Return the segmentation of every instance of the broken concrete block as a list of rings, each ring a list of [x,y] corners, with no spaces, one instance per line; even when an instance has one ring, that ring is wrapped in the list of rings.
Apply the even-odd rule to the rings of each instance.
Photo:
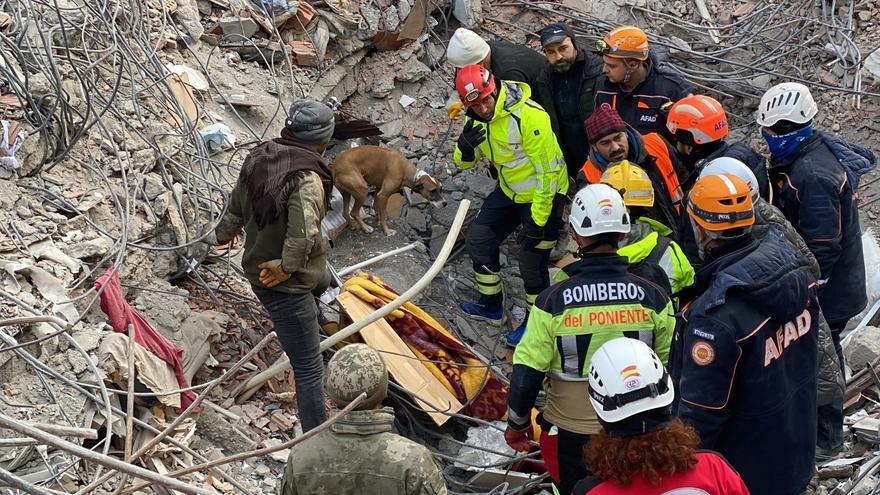
[[[827,466],[819,469],[818,474],[819,479],[822,480],[833,478],[839,479],[844,478],[849,478],[853,474],[854,468],[852,465],[837,465],[835,466]]]
[[[430,75],[431,69],[423,63],[414,57],[413,57],[396,68],[395,75],[395,79],[406,82],[416,82],[421,80]]]
[[[259,31],[259,26],[255,20],[250,17],[224,17],[219,20],[219,25],[224,35],[240,35],[246,38],[250,38]]]
[[[453,16],[460,21],[461,25],[467,28],[473,28],[482,23],[482,12],[480,0],[454,0],[453,5]]]
[[[872,362],[880,352],[880,328],[870,326],[866,326],[861,329],[853,333],[848,344],[844,348],[844,355],[846,363],[854,373],[866,367],[868,363]]]
[[[481,173],[470,174],[465,177],[464,185],[467,191],[474,193],[478,197],[484,199],[496,188],[497,184],[496,180],[488,176]]]
[[[385,10],[383,17],[384,28],[386,31],[393,32],[397,31],[397,30],[400,25],[400,20],[397,8],[392,5]]]
[[[387,139],[391,139],[398,136],[402,133],[403,129],[403,123],[401,119],[395,119],[379,126],[379,127],[382,132],[383,137]]]
[[[255,440],[246,436],[223,416],[216,412],[211,408],[204,408],[198,418],[197,423],[197,429],[199,436],[208,441],[215,446],[221,449],[226,454],[235,454],[255,449],[257,444]]]
[[[424,210],[411,208],[407,210],[406,217],[407,223],[415,230],[419,232],[427,231],[428,227],[428,218]]]
[[[204,27],[202,26],[200,16],[196,5],[195,0],[177,0],[177,9],[174,15],[178,24],[182,26],[192,39],[196,44],[204,33]]]

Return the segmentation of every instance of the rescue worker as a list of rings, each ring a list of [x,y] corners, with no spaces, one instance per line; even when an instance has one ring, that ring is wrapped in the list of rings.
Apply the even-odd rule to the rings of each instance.
[[[755,224],[752,231],[760,240],[770,228],[775,228],[782,233],[789,244],[795,251],[807,259],[812,276],[818,281],[821,273],[818,263],[801,237],[794,228],[785,218],[780,210],[760,197],[758,181],[750,169],[743,163],[733,158],[723,157],[712,161],[702,168],[701,177],[708,175],[730,174],[738,177],[748,184],[752,197],[755,214]],[[822,312],[820,310],[818,343],[819,365],[817,376],[817,404],[819,417],[826,415],[833,417],[838,409],[842,410],[845,382],[829,327]],[[836,436],[842,443],[842,425],[820,419],[818,423],[817,445],[818,449],[829,449],[829,445],[837,445],[834,440]]]
[[[618,113],[606,104],[602,104],[584,123],[584,129],[591,148],[590,157],[582,166],[577,182],[579,188],[586,184],[599,183],[602,175],[611,164],[625,160],[642,168],[648,175],[655,189],[655,196],[656,209],[668,217],[662,223],[673,230],[673,238],[678,240],[678,210],[683,196],[679,182],[679,174],[680,166],[676,155],[671,145],[657,133],[641,134],[625,123]]]
[[[819,298],[824,315],[828,322],[842,369],[844,361],[840,341],[840,334],[850,319],[864,309],[867,303],[864,262],[857,204],[858,181],[861,174],[873,168],[876,162],[873,153],[837,137],[814,129],[812,120],[818,112],[818,108],[808,88],[800,83],[782,83],[771,88],[763,95],[757,114],[757,121],[771,153],[770,164],[771,183],[774,188],[775,203],[805,241],[820,266]],[[842,427],[843,415],[842,402],[836,404],[835,410],[825,409],[819,419],[835,432],[830,438],[819,438],[822,453],[833,454],[842,446]]]
[[[661,66],[656,56],[650,49],[646,33],[636,26],[619,26],[606,34],[598,43],[598,51],[603,60],[603,76],[597,81],[595,106],[598,107],[604,103],[608,104],[619,113],[623,120],[642,134],[654,132],[663,134],[667,133],[665,111],[669,105],[693,92],[693,88],[687,85],[678,74]]]
[[[540,106],[530,100],[530,87],[524,83],[499,80],[482,66],[472,65],[460,69],[456,75],[456,89],[467,111],[465,125],[454,151],[454,160],[459,167],[466,169],[473,167],[481,156],[487,158],[497,171],[498,185],[486,199],[466,234],[466,245],[473,264],[480,300],[463,303],[459,307],[472,318],[500,327],[506,319],[501,282],[499,250],[501,243],[521,225],[519,265],[529,307],[533,304],[538,294],[549,285],[548,265],[550,252],[555,244],[562,224],[562,212],[568,188],[568,180],[561,152],[550,127],[549,118]],[[508,333],[508,343],[515,346],[525,329],[525,323]]]
[[[713,98],[703,95],[689,95],[674,103],[669,110],[666,125],[681,162],[687,174],[679,179],[685,194],[690,190],[700,173],[701,165],[721,157],[729,157],[739,160],[750,168],[757,179],[761,197],[769,198],[769,179],[765,158],[742,142],[728,143],[726,139],[729,131],[728,120],[721,104]]]
[[[333,182],[331,170],[322,157],[334,130],[334,114],[325,103],[312,100],[298,100],[291,105],[280,136],[257,146],[246,157],[236,184],[230,195],[226,213],[215,231],[218,244],[227,244],[244,228],[246,235],[241,267],[254,293],[269,313],[280,344],[289,358],[296,377],[296,393],[303,430],[309,431],[325,419],[322,379],[323,363],[319,349],[318,310],[312,292],[323,292],[317,289],[326,275],[327,244],[321,229],[321,222],[328,208]]]
[[[569,223],[571,235],[578,244],[580,260],[574,264],[571,278],[542,292],[529,316],[528,329],[513,355],[513,369],[508,398],[508,427],[505,433],[506,442],[517,451],[529,450],[532,426],[531,411],[541,387],[545,383],[546,405],[536,420],[541,429],[540,441],[541,451],[550,474],[559,493],[571,493],[575,484],[587,474],[582,458],[583,448],[590,436],[601,431],[595,412],[586,400],[588,392],[587,371],[592,354],[607,341],[619,337],[635,338],[648,343],[662,359],[666,360],[675,323],[672,305],[667,294],[655,284],[630,273],[628,260],[616,253],[618,244],[631,229],[630,221],[621,197],[614,189],[604,184],[594,184],[580,190],[574,197]]]
[[[480,35],[466,28],[457,28],[448,44],[446,54],[448,62],[457,69],[470,65],[481,65],[501,80],[524,82],[530,86],[534,93],[537,80],[544,64],[544,60],[540,53],[526,46],[514,44],[503,40],[495,40],[485,41]],[[457,95],[453,95],[447,105],[447,109],[450,119],[457,120],[460,116],[462,105]],[[533,99],[541,104],[538,94],[533,94]]]
[[[760,241],[751,234],[755,214],[748,185],[736,176],[726,174],[700,177],[688,196],[687,207],[704,264],[698,271],[694,287],[699,296],[682,309],[668,368],[678,386],[674,414],[698,430],[703,447],[720,452],[741,475],[752,494],[803,494],[815,469],[816,401],[816,381],[819,308],[814,279],[805,258],[795,253],[777,229],[770,229]]]
[[[684,253],[677,243],[669,237],[674,232],[663,223],[666,215],[657,212],[653,185],[648,175],[643,169],[624,160],[619,164],[611,166],[603,174],[600,181],[620,192],[632,220],[632,228],[620,245],[617,254],[627,257],[631,263],[643,261],[659,265],[668,278],[672,293],[676,293],[693,284],[694,278],[694,270]]]
[[[585,450],[585,458],[592,475],[577,484],[573,495],[658,495],[680,493],[724,495],[750,495],[748,490],[740,477],[721,455],[708,451],[696,451],[700,441],[695,430],[678,419],[670,417],[670,407],[675,395],[672,381],[658,355],[642,342],[633,339],[620,338],[605,342],[591,358],[589,375],[590,401],[604,430],[591,438]]]
[[[762,197],[769,198],[769,179],[764,158],[742,143],[729,144],[724,140],[728,133],[728,121],[724,110],[720,103],[710,97],[702,95],[690,95],[673,104],[669,111],[666,125],[684,168],[680,179],[684,195],[691,189],[701,171],[701,167],[713,159],[725,156],[733,157],[748,165],[758,179]],[[678,222],[679,239],[688,257],[698,267],[700,262],[687,211],[680,210]]]
[[[601,74],[602,60],[594,53],[585,49],[577,44],[575,35],[565,23],[555,23],[547,26],[540,31],[541,42],[546,61],[541,64],[542,69],[538,75],[537,84],[532,87],[533,92],[550,117],[552,127],[564,155],[569,176],[574,178],[589,155],[589,145],[583,138],[583,122],[594,111],[594,87]]]
[[[658,266],[662,271],[662,276],[665,280],[658,281],[653,273],[643,271],[639,265],[634,267],[629,271],[650,280],[663,288],[669,287],[667,293],[671,295],[691,285],[694,279],[694,270],[678,244],[669,237],[673,231],[657,219],[665,216],[655,210],[654,189],[649,177],[643,169],[625,160],[608,168],[601,177],[601,183],[609,185],[620,193],[629,213],[632,225],[624,240],[619,243],[618,254],[627,257],[631,265],[649,264]],[[569,276],[564,267],[554,277],[555,283],[567,279]]]
[[[368,396],[343,418],[331,425],[328,429],[291,449],[281,483],[281,495],[296,495],[326,493],[356,493],[366,495],[439,495],[447,492],[442,476],[429,450],[422,445],[394,433],[394,412],[391,407],[381,407],[388,389],[388,372],[379,352],[364,344],[350,344],[337,351],[327,365],[327,393],[336,408],[343,408],[364,392]]]

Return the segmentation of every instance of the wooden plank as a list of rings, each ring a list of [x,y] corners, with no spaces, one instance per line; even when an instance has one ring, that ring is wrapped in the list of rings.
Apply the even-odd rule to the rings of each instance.
[[[380,351],[389,351],[381,355],[391,375],[401,386],[412,394],[416,404],[430,416],[438,426],[443,424],[450,418],[446,413],[433,412],[435,408],[451,414],[459,411],[464,407],[457,399],[426,367],[421,364],[405,342],[383,318],[361,329],[360,334],[365,343]],[[373,307],[349,292],[342,292],[337,298],[341,308],[355,321],[362,319],[375,311]],[[428,403],[423,402],[417,397],[423,397]]]
[[[190,121],[198,125],[199,111],[189,81],[189,76],[185,73],[178,75],[172,74],[167,77],[167,81],[172,91],[173,97],[176,98],[180,106]],[[177,111],[175,106],[169,104],[168,108],[170,115],[168,121],[171,125],[181,126],[183,122],[183,118]]]

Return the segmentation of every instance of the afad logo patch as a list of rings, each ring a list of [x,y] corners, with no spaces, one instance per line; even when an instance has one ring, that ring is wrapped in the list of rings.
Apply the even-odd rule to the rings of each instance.
[[[629,390],[637,389],[640,385],[640,373],[636,365],[631,365],[626,367],[620,371],[620,377],[624,382],[624,386]]]
[[[691,349],[691,355],[693,362],[699,366],[707,366],[713,363],[716,356],[716,352],[712,344],[704,340],[697,340],[693,345]]]

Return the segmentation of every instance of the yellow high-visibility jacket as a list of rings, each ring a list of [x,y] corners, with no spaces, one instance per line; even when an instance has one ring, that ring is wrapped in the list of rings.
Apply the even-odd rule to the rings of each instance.
[[[475,125],[486,129],[486,139],[476,148],[474,161],[463,161],[457,145],[454,151],[454,160],[459,167],[466,169],[473,167],[481,157],[486,157],[498,171],[499,184],[503,192],[516,203],[523,204],[531,203],[531,219],[539,226],[545,226],[552,209],[554,195],[568,192],[567,171],[562,153],[552,130],[549,117],[540,105],[529,99],[532,91],[527,84],[513,81],[501,81],[493,119],[488,123],[468,117]]]

